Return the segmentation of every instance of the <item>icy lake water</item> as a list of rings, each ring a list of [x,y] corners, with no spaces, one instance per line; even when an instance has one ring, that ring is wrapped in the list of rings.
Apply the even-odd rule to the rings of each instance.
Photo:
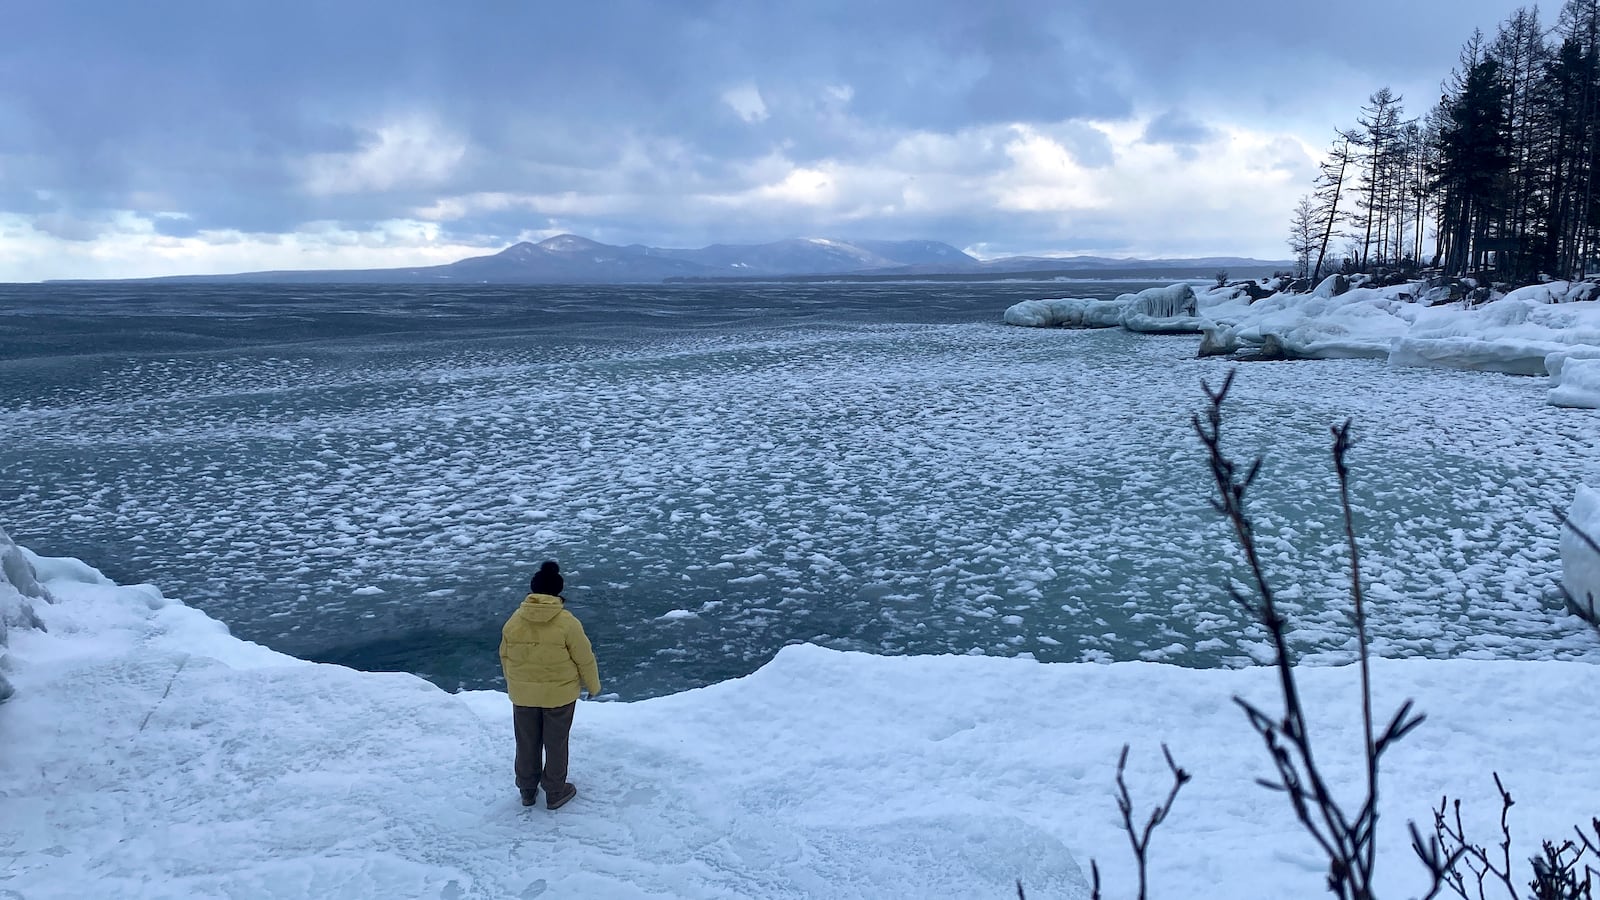
[[[122,583],[148,582],[226,622],[237,635],[312,659],[421,673],[447,688],[498,686],[497,632],[541,559],[559,558],[568,574],[567,597],[595,643],[607,689],[632,699],[746,675],[792,641],[885,653],[1029,654],[1046,661],[1149,659],[1200,667],[1240,665],[1260,656],[1263,636],[1225,598],[1235,560],[1207,495],[1209,477],[1189,420],[1231,363],[1194,358],[1199,338],[1004,327],[999,318],[1013,301],[1046,296],[1109,296],[1146,285],[946,283],[450,289],[114,285],[0,287],[0,528],[39,553],[82,557]],[[1270,572],[1293,617],[1295,646],[1318,662],[1348,659],[1345,554],[1328,451],[1330,424],[1354,418],[1353,488],[1377,648],[1387,655],[1600,659],[1595,635],[1559,611],[1556,515],[1600,465],[1597,413],[1545,405],[1546,379],[1454,371],[1394,369],[1370,360],[1240,365],[1225,428],[1239,455],[1267,455],[1254,504]]]

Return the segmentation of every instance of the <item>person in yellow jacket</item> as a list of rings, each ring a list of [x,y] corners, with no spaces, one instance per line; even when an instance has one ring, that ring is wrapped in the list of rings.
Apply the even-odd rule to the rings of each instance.
[[[580,621],[564,608],[564,580],[555,561],[545,561],[531,579],[530,592],[503,627],[499,653],[514,716],[516,782],[523,806],[534,806],[540,786],[545,790],[547,809],[556,810],[577,795],[577,788],[567,782],[569,737],[581,682],[592,700],[601,694],[596,658]]]

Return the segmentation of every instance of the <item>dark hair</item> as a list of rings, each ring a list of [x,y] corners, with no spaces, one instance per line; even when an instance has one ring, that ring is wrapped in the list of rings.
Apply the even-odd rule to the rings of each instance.
[[[544,562],[532,577],[530,583],[530,592],[554,595],[559,595],[564,587],[564,580],[560,572],[558,563],[552,559]]]

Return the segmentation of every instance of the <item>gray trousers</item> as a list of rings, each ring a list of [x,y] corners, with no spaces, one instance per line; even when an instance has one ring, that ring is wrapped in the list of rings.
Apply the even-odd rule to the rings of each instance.
[[[570,733],[576,705],[575,701],[563,706],[550,708],[514,706],[514,728],[516,744],[515,766],[516,784],[520,790],[535,790],[542,786],[547,794],[566,792],[567,784]]]

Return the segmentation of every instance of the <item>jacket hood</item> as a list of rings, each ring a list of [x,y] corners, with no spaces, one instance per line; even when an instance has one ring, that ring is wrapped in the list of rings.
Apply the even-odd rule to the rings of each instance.
[[[563,600],[559,596],[539,593],[530,593],[526,597],[519,608],[519,613],[536,622],[543,622],[550,621],[563,610],[564,606]]]

